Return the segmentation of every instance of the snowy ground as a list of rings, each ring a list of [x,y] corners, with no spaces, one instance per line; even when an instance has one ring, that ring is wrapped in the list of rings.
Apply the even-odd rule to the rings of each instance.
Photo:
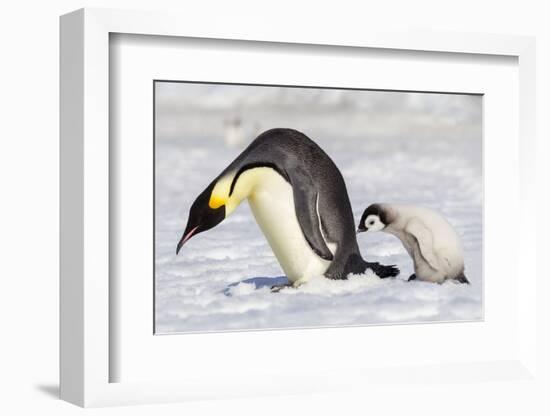
[[[270,286],[287,281],[245,202],[227,219],[215,228],[192,238],[175,257],[175,248],[186,224],[188,209],[198,194],[242,150],[223,146],[223,123],[231,104],[209,111],[178,105],[177,96],[187,92],[181,84],[172,90],[158,91],[156,153],[156,302],[155,319],[157,333],[375,324],[482,319],[482,201],[481,132],[479,116],[475,114],[480,107],[480,97],[443,96],[439,95],[382,93],[364,100],[387,103],[384,112],[369,112],[368,106],[350,105],[348,95],[335,104],[330,102],[322,107],[299,113],[290,105],[282,109],[256,103],[250,111],[241,101],[239,113],[247,123],[263,130],[272,127],[291,127],[301,130],[313,139],[332,157],[344,176],[357,222],[364,208],[374,202],[386,202],[420,204],[438,210],[454,225],[462,239],[465,252],[466,273],[472,285],[446,283],[442,285],[405,281],[412,272],[412,263],[398,239],[382,233],[358,235],[361,251],[366,260],[398,265],[402,272],[398,278],[382,280],[370,273],[351,277],[345,281],[333,281],[320,277],[297,289],[285,289],[278,293],[270,293]]]

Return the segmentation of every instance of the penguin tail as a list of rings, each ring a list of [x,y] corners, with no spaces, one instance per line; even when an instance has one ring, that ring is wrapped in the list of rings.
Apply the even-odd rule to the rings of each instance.
[[[399,268],[394,265],[383,265],[377,262],[366,262],[366,268],[371,270],[380,278],[386,278],[393,277],[397,276],[400,272]]]
[[[470,284],[469,280],[467,278],[464,273],[465,272],[461,272],[454,280],[455,280],[460,283],[465,284]]]

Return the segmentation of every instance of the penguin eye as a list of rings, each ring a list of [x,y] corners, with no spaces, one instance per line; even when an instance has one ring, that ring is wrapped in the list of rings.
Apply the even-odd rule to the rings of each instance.
[[[374,220],[370,220],[369,225],[374,225]]]

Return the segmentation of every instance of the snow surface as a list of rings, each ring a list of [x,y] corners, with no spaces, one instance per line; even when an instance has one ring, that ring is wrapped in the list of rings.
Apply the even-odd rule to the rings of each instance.
[[[213,86],[157,82],[157,109],[155,199],[155,320],[157,333],[379,324],[482,319],[482,189],[481,98],[476,96],[432,94],[353,91],[315,90],[263,87]],[[272,285],[286,282],[279,265],[245,202],[227,219],[215,228],[192,238],[176,257],[175,249],[186,224],[189,207],[201,191],[240,153],[241,149],[225,148],[223,138],[224,122],[234,116],[241,117],[252,141],[257,131],[273,127],[291,127],[302,131],[315,141],[332,157],[344,176],[357,223],[365,207],[374,202],[411,203],[433,208],[443,214],[457,230],[464,246],[466,273],[472,285],[463,285],[447,282],[442,285],[406,280],[413,271],[412,262],[397,238],[381,233],[359,235],[358,240],[364,259],[396,265],[402,270],[398,278],[381,280],[370,271],[339,282],[320,277],[297,289],[284,289],[277,294],[270,291]]]

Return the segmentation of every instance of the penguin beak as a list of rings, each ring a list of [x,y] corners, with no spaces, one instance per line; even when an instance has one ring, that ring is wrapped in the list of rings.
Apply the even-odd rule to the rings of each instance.
[[[178,254],[182,247],[185,243],[187,241],[194,235],[199,227],[200,226],[196,226],[184,234],[180,240],[177,246],[176,252],[176,256]]]
[[[356,230],[356,234],[357,234],[364,232],[369,230],[366,228],[359,228]]]

